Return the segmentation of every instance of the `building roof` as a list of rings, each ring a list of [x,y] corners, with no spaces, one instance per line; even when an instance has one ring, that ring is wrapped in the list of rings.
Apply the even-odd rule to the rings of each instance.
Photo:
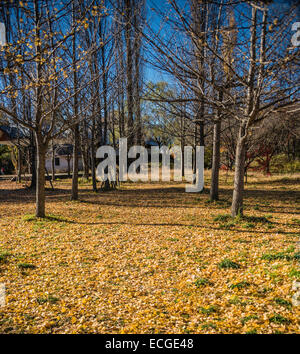
[[[57,156],[63,156],[68,155],[66,156],[72,155],[73,151],[73,145],[69,144],[63,144],[65,145],[61,145],[57,147],[56,147],[55,151]]]
[[[14,140],[20,138],[24,138],[24,135],[21,130],[15,127],[7,126],[0,126],[0,130],[5,133],[10,140]]]
[[[151,138],[146,141],[145,142],[145,146],[159,146],[158,142],[156,141],[152,138]]]
[[[65,143],[63,144],[56,144],[54,145],[55,155],[57,157],[62,157],[64,156],[70,158],[68,157],[72,157],[73,153],[73,145],[71,144]],[[47,154],[46,154],[49,158],[52,154],[52,147],[50,146],[47,151]],[[79,148],[78,156],[81,156],[81,152]]]

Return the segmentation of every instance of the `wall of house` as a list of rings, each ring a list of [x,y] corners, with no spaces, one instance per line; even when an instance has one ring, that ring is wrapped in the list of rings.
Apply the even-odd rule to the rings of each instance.
[[[68,161],[66,157],[62,156],[57,156],[56,159],[58,158],[59,160],[59,165],[56,165],[55,163],[55,172],[59,173],[63,173],[68,172]],[[50,174],[51,170],[52,172],[52,159],[48,157],[47,159],[46,157],[46,168]],[[79,158],[79,170],[82,170],[83,168],[82,160],[83,159]],[[71,157],[70,164],[70,170],[72,173],[73,164],[73,160]]]

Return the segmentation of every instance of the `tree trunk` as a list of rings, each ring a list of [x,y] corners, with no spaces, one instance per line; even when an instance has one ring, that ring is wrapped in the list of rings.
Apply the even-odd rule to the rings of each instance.
[[[72,156],[67,155],[69,156],[67,157],[68,171],[67,169],[68,178],[72,177],[71,176],[71,172],[70,163]]]
[[[97,185],[95,169],[95,153],[94,142],[91,147],[91,166],[92,182],[92,187],[94,192],[97,192]]]
[[[220,152],[221,130],[221,111],[219,107],[217,110],[217,118],[214,123],[213,140],[213,148],[212,167],[210,196],[210,200],[212,201],[219,200],[219,180],[220,158]],[[223,92],[221,91],[220,90],[218,99],[221,103],[223,100]]]
[[[52,142],[52,162],[51,160],[52,166],[52,181],[56,180],[55,179],[55,149],[53,141]]]
[[[126,49],[126,67],[127,85],[126,89],[127,93],[127,101],[128,119],[127,124],[128,132],[127,130],[128,142],[128,147],[134,146],[134,131],[133,108],[133,64],[132,41],[132,31],[131,27],[132,13],[132,4],[130,0],[126,0],[125,3],[126,23],[125,27]]]
[[[297,160],[296,159],[296,150],[297,152],[296,145],[297,145],[296,142],[296,138],[293,138],[292,143],[292,153],[293,161]]]
[[[210,200],[213,201],[219,200],[219,180],[220,158],[220,144],[221,126],[221,122],[222,121],[218,120],[214,123],[213,140],[213,151],[212,166],[211,181],[210,196]]]
[[[78,200],[78,164],[79,144],[79,128],[77,123],[74,128],[74,137],[73,156],[73,166],[72,181],[72,185],[71,200]]]
[[[40,142],[38,138],[36,138],[37,140],[37,171],[36,198],[36,217],[39,217],[44,218],[45,216],[45,159],[46,147]]]
[[[124,137],[126,136],[125,131],[125,113],[124,102],[124,98],[123,93],[121,93],[120,106],[120,111],[119,115],[120,119],[119,123],[120,129],[120,137]]]
[[[36,168],[36,148],[35,143],[34,136],[32,132],[30,132],[30,169],[32,177],[31,178],[31,183],[29,188],[31,189],[35,189],[36,187],[36,181],[37,177]]]
[[[102,69],[103,75],[102,79],[103,95],[103,103],[104,123],[104,127],[103,133],[104,137],[103,140],[103,144],[106,145],[107,144],[108,130],[108,117],[107,98],[107,77],[106,72],[105,53],[105,48],[103,45],[101,49],[102,63]]]
[[[186,106],[184,103],[183,108],[183,115],[181,112],[180,119],[180,131],[181,135],[180,140],[181,147],[182,161],[182,174],[183,178],[185,176],[184,165],[184,151],[186,132],[185,116],[186,112]]]
[[[21,146],[18,146],[17,151],[18,156],[17,157],[17,182],[20,183],[22,178],[22,151],[20,147]]]
[[[248,74],[247,100],[247,104],[245,108],[245,116],[247,117],[245,121],[241,123],[238,136],[236,148],[235,164],[234,187],[232,204],[231,209],[232,216],[235,217],[238,215],[243,215],[243,196],[244,186],[245,164],[246,142],[247,134],[246,127],[249,123],[250,118],[249,116],[253,109],[253,104],[254,98],[253,91],[255,80],[256,55],[257,19],[257,8],[252,6],[252,22],[250,42],[250,62]]]
[[[79,129],[79,123],[75,123],[73,130],[74,135],[73,158],[73,166],[72,183],[71,200],[78,200],[78,157],[80,140]],[[76,52],[76,42],[75,31],[72,40],[72,58],[73,74],[74,96],[74,107],[75,119],[78,120],[78,101],[77,90],[78,84],[77,86]],[[73,2],[72,7],[72,22],[75,27],[75,6]]]
[[[136,141],[137,145],[142,145],[142,129],[141,110],[141,106],[140,108],[141,102],[140,100],[141,82],[141,33],[137,32],[134,38],[134,78],[134,106],[136,125]],[[135,11],[133,20],[134,22],[134,27],[137,28],[141,23],[142,9],[139,9],[139,11]]]
[[[245,163],[245,153],[246,137],[244,132],[244,128],[245,127],[241,126],[238,140],[236,148],[235,166],[234,185],[233,197],[231,209],[232,216],[235,217],[238,215],[243,215],[243,197],[244,185]]]
[[[112,130],[111,128],[113,148],[116,149],[116,142],[115,125],[115,114],[114,103],[112,103],[111,111],[112,113]]]
[[[89,142],[87,128],[87,124],[86,120],[84,120],[82,125],[81,136],[81,152],[83,167],[83,179],[84,177],[87,181],[89,178],[89,147],[88,140]]]
[[[199,126],[199,136],[200,146],[204,146],[205,145],[204,134],[204,122],[205,121],[201,120]],[[203,118],[204,112],[204,107],[202,104],[202,108],[201,111],[202,111],[201,115]]]
[[[95,131],[96,129],[95,118],[93,115],[92,122],[91,141],[91,165],[92,183],[93,191],[96,192],[97,192],[96,174],[95,158],[96,155],[95,150]]]
[[[88,148],[86,148],[85,151],[82,151],[82,155],[83,169],[84,173],[83,177],[87,180],[89,179],[89,155]]]

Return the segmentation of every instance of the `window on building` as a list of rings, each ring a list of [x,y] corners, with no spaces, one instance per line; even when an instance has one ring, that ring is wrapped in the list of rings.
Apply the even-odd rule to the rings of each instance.
[[[60,164],[60,158],[56,157],[55,160],[55,166],[59,166]]]

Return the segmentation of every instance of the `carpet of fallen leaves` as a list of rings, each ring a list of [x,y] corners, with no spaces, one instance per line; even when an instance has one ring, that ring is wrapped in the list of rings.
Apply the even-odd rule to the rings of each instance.
[[[0,333],[299,333],[299,309],[291,304],[292,282],[299,278],[299,227],[300,175],[264,177],[260,175],[249,176],[245,198],[245,218],[233,219],[229,216],[232,190],[232,175],[221,174],[220,202],[210,203],[207,189],[202,194],[184,193],[184,183],[124,183],[119,190],[93,193],[90,183],[80,183],[80,201],[70,202],[70,180],[55,181],[55,191],[47,190],[47,219],[34,219],[34,194],[22,185],[7,181],[0,181],[0,282],[6,285],[6,306],[0,308]],[[209,186],[209,175],[205,180]]]

